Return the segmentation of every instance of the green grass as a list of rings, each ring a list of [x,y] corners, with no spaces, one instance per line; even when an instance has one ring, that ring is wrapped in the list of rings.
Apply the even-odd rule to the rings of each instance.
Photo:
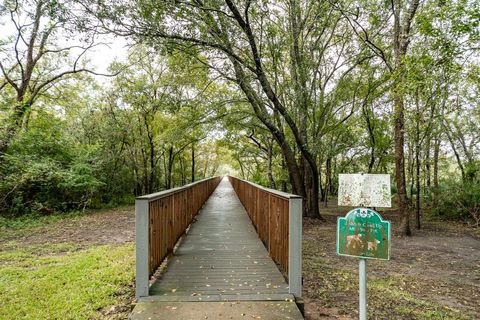
[[[31,245],[25,246],[15,242],[11,242],[3,245],[0,254],[0,319],[87,319],[100,317],[99,310],[115,304],[119,299],[117,294],[122,291],[131,284],[134,278],[134,244],[96,246],[81,250],[74,244],[57,244]]]

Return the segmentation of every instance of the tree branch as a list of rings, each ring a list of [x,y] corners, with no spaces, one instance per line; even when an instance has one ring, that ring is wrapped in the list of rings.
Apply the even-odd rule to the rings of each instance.
[[[19,88],[15,82],[9,77],[8,73],[5,69],[2,63],[0,61],[0,69],[1,69],[5,79],[18,93],[19,89]]]

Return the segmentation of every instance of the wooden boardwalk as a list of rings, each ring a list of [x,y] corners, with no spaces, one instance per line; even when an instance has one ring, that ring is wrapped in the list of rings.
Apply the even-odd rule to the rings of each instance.
[[[282,302],[271,306],[284,310],[285,319],[303,319],[295,304],[294,298],[289,292],[287,283],[260,240],[246,212],[227,178],[223,179],[201,210],[199,214],[168,263],[166,268],[150,288],[150,296],[139,299],[144,305],[137,305],[130,319],[142,319],[153,311],[146,308],[144,303],[149,303],[150,309],[154,306],[153,302],[157,302],[157,308],[166,308],[165,303],[169,304],[183,302],[187,305],[193,302],[220,302],[224,303],[228,301],[249,303],[255,307],[267,310],[269,305],[260,306],[259,302]],[[208,308],[214,308],[204,312],[215,312],[215,305],[211,303]],[[157,319],[171,319],[165,316]],[[190,316],[176,314],[185,318]],[[178,305],[175,309],[182,310]],[[277,314],[274,319],[280,319]],[[190,319],[197,319],[194,315]]]

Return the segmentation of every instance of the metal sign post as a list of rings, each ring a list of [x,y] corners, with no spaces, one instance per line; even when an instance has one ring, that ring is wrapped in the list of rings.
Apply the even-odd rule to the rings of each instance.
[[[366,320],[367,318],[367,260],[364,258],[360,258],[359,261],[359,319],[362,320]]]
[[[359,320],[367,320],[367,259],[373,259],[390,260],[390,222],[383,220],[380,214],[369,208],[356,208],[349,211],[345,217],[339,217],[337,220],[337,232],[336,251],[337,255],[355,257],[359,257]],[[345,175],[341,174],[339,181],[340,186],[338,195],[339,205],[354,206],[391,207],[390,184],[390,179],[388,175],[359,174],[351,174]]]

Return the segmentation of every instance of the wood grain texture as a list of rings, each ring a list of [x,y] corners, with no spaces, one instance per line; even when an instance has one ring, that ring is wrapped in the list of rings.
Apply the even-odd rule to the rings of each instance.
[[[286,194],[279,192],[270,192],[264,188],[260,188],[255,185],[233,177],[228,177],[242,204],[247,212],[260,238],[267,249],[270,256],[279,266],[284,275],[288,275],[289,245],[288,247],[289,229],[289,199]]]
[[[171,192],[167,192],[151,200],[148,205],[149,227],[149,275],[152,276],[167,256],[171,254],[176,243],[183,234],[210,195],[217,186],[221,179],[220,177],[207,179],[195,184],[175,189]]]
[[[165,301],[207,301],[239,300],[246,299],[251,300],[253,296],[261,297],[261,300],[268,300],[277,297],[290,297],[288,285],[260,239],[250,219],[235,193],[229,181],[224,179],[205,204],[174,254],[171,258],[165,270],[150,288],[150,296]],[[285,207],[281,206],[277,208],[279,216],[284,213]],[[254,197],[257,192],[244,190],[250,197]],[[250,207],[252,211],[256,204],[252,203]],[[279,254],[283,249],[279,246]],[[279,199],[278,203],[284,203]]]

